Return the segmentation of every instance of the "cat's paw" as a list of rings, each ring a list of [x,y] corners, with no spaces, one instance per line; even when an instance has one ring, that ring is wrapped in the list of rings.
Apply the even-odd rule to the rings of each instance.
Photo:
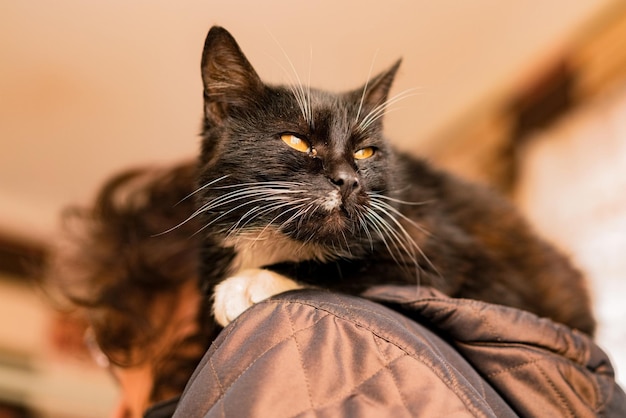
[[[216,320],[221,326],[226,326],[252,305],[277,294],[290,290],[302,288],[302,285],[286,277],[272,271],[263,269],[247,269],[239,272],[216,285],[213,296],[213,313]]]

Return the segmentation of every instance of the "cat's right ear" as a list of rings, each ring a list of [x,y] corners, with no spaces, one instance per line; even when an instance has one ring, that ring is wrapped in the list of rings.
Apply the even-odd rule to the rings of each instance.
[[[205,115],[211,121],[218,122],[227,116],[231,107],[245,106],[263,87],[263,83],[251,65],[242,52],[232,35],[226,29],[214,25],[210,30],[205,41],[201,64],[201,70],[204,89]]]
[[[390,68],[374,77],[367,85],[363,87],[364,103],[373,108],[377,106],[384,105],[387,101],[388,95],[397,72],[402,62],[402,59],[398,59]]]

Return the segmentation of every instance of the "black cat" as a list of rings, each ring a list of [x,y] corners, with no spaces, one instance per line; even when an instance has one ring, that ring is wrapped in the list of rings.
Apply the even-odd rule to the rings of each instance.
[[[382,121],[388,101],[388,93],[400,62],[353,91],[337,94],[302,86],[271,86],[263,83],[232,37],[224,28],[213,27],[207,36],[202,59],[205,110],[198,201],[205,232],[237,253],[231,269],[232,277],[220,283],[215,290],[215,314],[220,324],[228,323],[249,305],[273,294],[304,283],[357,294],[373,284],[391,283],[432,286],[451,296],[476,299],[521,308],[592,334],[595,327],[583,278],[562,255],[537,237],[509,203],[482,187],[465,182],[429,166],[426,162],[395,151],[382,134]]]

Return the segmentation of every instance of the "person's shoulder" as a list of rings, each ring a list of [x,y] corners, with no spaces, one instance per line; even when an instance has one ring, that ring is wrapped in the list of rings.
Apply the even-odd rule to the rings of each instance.
[[[509,406],[522,416],[622,416],[626,408],[626,396],[615,380],[614,370],[608,357],[588,335],[532,313],[510,307],[469,299],[452,298],[426,287],[411,291],[405,286],[380,286],[368,290],[364,295],[383,303],[390,303],[409,317],[425,324],[438,335],[442,335],[505,400]]]
[[[439,416],[449,414],[473,416],[515,416],[506,405],[454,348],[421,324],[382,304],[359,297],[312,289],[302,289],[281,294],[256,304],[225,328],[212,345],[187,387],[175,416],[185,417],[208,416],[219,411],[227,416],[295,416],[314,411],[329,416]]]

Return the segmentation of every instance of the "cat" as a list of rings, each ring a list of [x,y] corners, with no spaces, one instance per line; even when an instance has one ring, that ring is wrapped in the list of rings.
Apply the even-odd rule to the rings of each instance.
[[[214,315],[224,327],[249,306],[276,293],[309,285],[356,294],[376,284],[431,286],[452,297],[470,298],[524,309],[593,335],[595,324],[583,276],[559,252],[538,237],[508,201],[484,187],[467,182],[435,168],[421,159],[396,151],[383,135],[383,119],[389,100],[388,95],[401,61],[366,82],[364,86],[339,94],[302,86],[269,85],[262,82],[230,33],[221,27],[212,27],[206,38],[201,64],[205,100],[196,215],[201,216],[204,233],[219,238],[220,245],[236,252],[229,278],[208,284],[214,291]]]

